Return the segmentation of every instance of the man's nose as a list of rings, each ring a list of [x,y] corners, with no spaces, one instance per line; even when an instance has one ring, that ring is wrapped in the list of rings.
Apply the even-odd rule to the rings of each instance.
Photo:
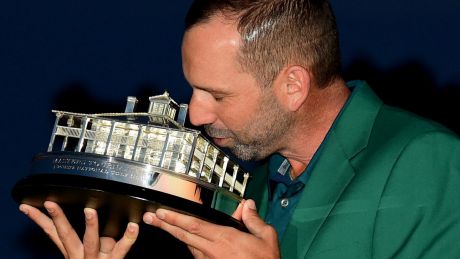
[[[190,121],[193,125],[198,126],[215,123],[216,117],[217,117],[214,111],[212,103],[205,99],[205,98],[198,96],[195,94],[193,94],[189,104],[189,115]]]

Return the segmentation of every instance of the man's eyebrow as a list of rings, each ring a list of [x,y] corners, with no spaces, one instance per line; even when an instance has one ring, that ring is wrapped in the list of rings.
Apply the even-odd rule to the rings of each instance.
[[[212,87],[199,86],[195,85],[191,85],[191,87],[196,89],[208,92],[214,94],[228,94],[228,92],[221,90],[216,89]]]

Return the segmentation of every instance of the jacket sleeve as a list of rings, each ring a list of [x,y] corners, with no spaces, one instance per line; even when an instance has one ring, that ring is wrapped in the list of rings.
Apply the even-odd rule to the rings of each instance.
[[[460,258],[460,141],[458,137],[447,132],[432,131],[418,136],[411,140],[401,152],[392,169],[379,204],[372,243],[373,258]]]

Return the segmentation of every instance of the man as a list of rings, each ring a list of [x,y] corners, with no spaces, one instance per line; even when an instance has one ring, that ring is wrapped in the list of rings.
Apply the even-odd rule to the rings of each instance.
[[[188,216],[162,209],[144,215],[144,222],[163,229],[187,244],[195,258],[335,258],[454,258],[460,256],[460,198],[460,139],[439,125],[398,109],[384,105],[364,82],[345,83],[339,73],[339,51],[335,19],[327,0],[263,0],[259,1],[223,0],[198,0],[193,3],[188,15],[182,50],[184,75],[194,90],[189,108],[191,122],[196,125],[202,125],[217,145],[228,148],[241,159],[257,159],[269,158],[267,163],[256,170],[247,192],[247,199],[237,207],[232,216],[242,220],[249,232],[245,233],[229,227],[219,226]],[[48,218],[48,227],[59,233],[63,225],[51,212],[54,222]],[[54,234],[65,248],[75,250],[69,241],[63,240],[62,234]],[[126,240],[133,240],[135,231],[127,232],[133,235],[119,241],[119,246],[129,250]],[[81,251],[97,242],[82,244],[73,239]],[[59,212],[57,218],[61,219],[63,215],[56,204],[44,204]],[[29,207],[21,207],[30,214],[39,213]],[[35,221],[44,228],[45,224]]]

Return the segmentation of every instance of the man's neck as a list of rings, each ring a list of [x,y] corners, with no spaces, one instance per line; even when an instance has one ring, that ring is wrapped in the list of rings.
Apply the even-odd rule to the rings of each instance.
[[[336,118],[345,104],[350,94],[350,91],[343,80],[337,80],[331,85],[323,89],[313,89],[310,93],[303,107],[298,111],[296,124],[290,131],[287,137],[287,141],[284,149],[280,150],[280,154],[287,158],[291,165],[291,176],[294,180],[304,171],[310,162],[313,156],[325,138]]]

